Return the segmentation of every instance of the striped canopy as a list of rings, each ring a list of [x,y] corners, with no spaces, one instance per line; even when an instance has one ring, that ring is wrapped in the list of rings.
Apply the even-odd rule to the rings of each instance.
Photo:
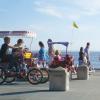
[[[36,37],[36,33],[35,32],[23,31],[0,31],[0,38],[7,36],[17,36],[30,37]]]

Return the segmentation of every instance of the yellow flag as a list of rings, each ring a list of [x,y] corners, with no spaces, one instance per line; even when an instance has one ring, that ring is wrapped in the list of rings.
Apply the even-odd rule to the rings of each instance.
[[[75,21],[74,21],[72,25],[73,27],[78,29],[79,28]]]

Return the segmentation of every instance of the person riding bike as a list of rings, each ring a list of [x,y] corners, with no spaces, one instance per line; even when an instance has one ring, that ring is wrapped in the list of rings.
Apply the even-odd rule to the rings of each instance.
[[[12,66],[13,59],[11,58],[13,58],[11,53],[10,49],[13,49],[15,47],[8,44],[10,44],[10,37],[4,37],[4,42],[1,47],[0,54],[1,63],[9,63],[9,66]]]
[[[24,43],[22,39],[18,39],[17,44],[14,45],[14,49],[12,49],[12,54],[14,59],[14,63],[13,61],[15,68],[16,66],[16,68],[18,72],[20,68],[19,63],[20,65],[24,62],[23,55],[23,43]]]

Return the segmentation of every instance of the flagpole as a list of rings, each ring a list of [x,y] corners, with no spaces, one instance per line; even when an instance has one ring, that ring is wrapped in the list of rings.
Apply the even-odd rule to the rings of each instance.
[[[75,21],[73,21],[72,26],[72,38],[73,36],[72,45],[74,43],[75,35],[75,34],[74,30],[79,28]]]
[[[72,26],[71,32],[72,30],[71,34],[72,32],[72,39],[73,37],[72,41],[72,45],[74,41],[74,27]]]

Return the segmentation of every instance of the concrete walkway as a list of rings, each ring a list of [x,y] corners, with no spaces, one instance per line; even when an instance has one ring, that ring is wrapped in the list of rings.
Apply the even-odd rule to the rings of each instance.
[[[27,82],[17,82],[10,84],[6,85],[6,84],[0,86],[0,100],[100,100],[100,71],[95,71],[97,72],[93,75],[91,75],[89,80],[74,80],[70,81],[70,90],[66,92],[53,92],[49,91],[49,83],[36,85],[32,85]]]

